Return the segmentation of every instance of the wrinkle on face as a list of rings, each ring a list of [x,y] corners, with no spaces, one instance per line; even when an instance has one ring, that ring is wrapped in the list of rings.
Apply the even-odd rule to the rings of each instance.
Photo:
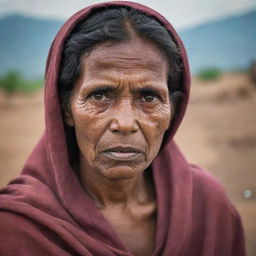
[[[145,71],[145,69],[154,71],[158,78],[159,74],[165,73],[167,77],[167,70],[168,66],[167,59],[163,53],[163,52],[159,50],[157,46],[156,46],[147,39],[143,39],[137,36],[133,36],[129,42],[114,43],[105,42],[100,44],[92,51],[85,55],[83,64],[85,67],[84,71],[89,71],[89,76],[94,71],[98,72],[100,70],[105,71],[106,75],[110,69],[111,71],[118,70],[118,72],[122,70],[125,72],[136,74]],[[90,58],[90,64],[88,65],[87,58]],[[147,44],[147,49],[143,47]]]
[[[99,45],[84,57],[82,73],[74,85],[73,94],[70,102],[72,117],[67,124],[74,126],[76,132],[76,136],[84,166],[82,169],[93,172],[105,178],[132,177],[142,173],[150,164],[158,152],[162,142],[163,136],[169,125],[171,117],[171,108],[167,83],[168,65],[167,61],[164,55],[154,44],[147,40],[136,37],[128,42],[111,44],[105,43]],[[112,162],[102,158],[101,149],[105,147],[118,144],[127,145],[133,145],[141,149],[144,153],[144,157],[138,161],[122,162],[118,163],[114,161]],[[100,101],[94,100],[91,94],[95,88],[111,87],[105,100]],[[141,91],[146,89],[155,90],[159,94],[159,98],[155,97],[153,103],[146,103],[141,95]],[[111,124],[116,121],[117,128],[114,133]]]

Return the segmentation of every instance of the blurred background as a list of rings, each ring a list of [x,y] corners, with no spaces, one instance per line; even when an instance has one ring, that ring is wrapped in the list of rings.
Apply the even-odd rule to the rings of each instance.
[[[248,256],[256,256],[256,122],[256,0],[195,0],[191,1],[179,0],[145,1],[137,2],[150,6],[164,15],[174,26],[183,40],[187,50],[193,77],[191,99],[186,116],[176,136],[176,140],[190,162],[203,166],[223,183],[231,199],[236,206],[242,217],[246,235],[246,243]],[[68,1],[46,0],[0,0],[0,186],[5,185],[11,179],[18,175],[27,157],[38,140],[44,128],[43,87],[44,83],[43,78],[45,63],[50,45],[57,31],[67,18],[80,9],[90,4],[100,2],[79,0]]]

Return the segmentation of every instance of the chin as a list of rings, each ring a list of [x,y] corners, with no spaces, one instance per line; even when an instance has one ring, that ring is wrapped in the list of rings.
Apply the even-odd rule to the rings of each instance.
[[[101,174],[107,179],[112,180],[121,180],[130,179],[134,177],[138,174],[139,171],[132,168],[128,166],[117,166],[119,167],[106,168],[108,169],[101,170]]]

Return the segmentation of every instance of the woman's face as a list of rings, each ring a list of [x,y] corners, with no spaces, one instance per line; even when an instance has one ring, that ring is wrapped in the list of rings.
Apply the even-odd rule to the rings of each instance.
[[[168,94],[167,80],[168,66],[165,56],[154,44],[138,37],[134,37],[128,42],[115,44],[106,42],[99,45],[84,57],[82,72],[74,87],[70,102],[71,116],[66,119],[66,123],[75,128],[76,136],[80,151],[80,169],[90,172],[95,175],[110,179],[125,179],[134,177],[147,168],[158,153],[165,132],[169,125],[171,117],[171,106]]]

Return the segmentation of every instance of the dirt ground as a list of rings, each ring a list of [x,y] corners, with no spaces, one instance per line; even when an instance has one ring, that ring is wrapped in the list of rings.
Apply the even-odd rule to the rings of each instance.
[[[201,82],[193,78],[191,99],[186,116],[176,136],[176,140],[190,162],[200,165],[207,169],[223,183],[231,199],[236,206],[242,217],[245,230],[248,256],[256,255],[256,149],[256,86],[254,89],[246,74],[227,73],[223,75],[218,81],[208,82]],[[42,133],[44,126],[43,101],[43,92],[40,91],[32,95],[26,95],[18,94],[8,98],[0,91],[0,186],[4,185],[12,178],[18,175],[26,159]]]

